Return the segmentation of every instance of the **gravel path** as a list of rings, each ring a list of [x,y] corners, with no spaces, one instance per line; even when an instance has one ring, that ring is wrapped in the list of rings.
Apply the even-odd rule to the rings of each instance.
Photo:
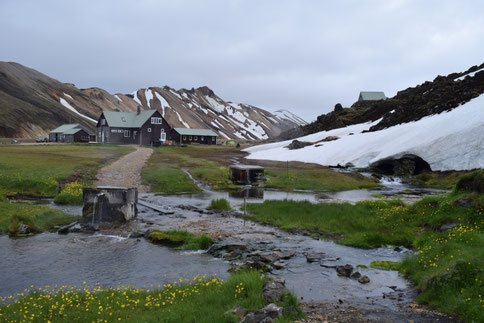
[[[97,175],[97,179],[94,183],[95,186],[105,186],[128,187],[137,187],[139,192],[149,192],[149,186],[141,184],[141,170],[146,165],[147,161],[153,152],[152,148],[140,147],[136,147],[137,150],[124,156],[111,164],[99,170]]]

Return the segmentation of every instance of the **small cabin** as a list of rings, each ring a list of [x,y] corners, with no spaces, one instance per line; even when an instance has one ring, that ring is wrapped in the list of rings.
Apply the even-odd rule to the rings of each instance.
[[[364,101],[376,101],[383,100],[387,99],[387,98],[384,93],[385,92],[373,91],[364,91],[360,92],[358,100],[359,102]]]
[[[76,124],[65,124],[51,131],[49,135],[49,142],[66,142],[68,143],[81,142],[87,143],[91,141],[95,141],[95,136],[92,132],[87,129],[83,128],[80,124],[74,123]]]
[[[264,168],[260,166],[254,165],[245,165],[239,164],[230,166],[230,174],[232,182],[238,184],[250,184],[262,181],[264,177]]]
[[[217,139],[218,135],[213,131],[209,129],[202,129],[180,128],[173,128],[172,132],[172,136],[173,140],[176,144],[199,144],[214,145],[217,143]]]

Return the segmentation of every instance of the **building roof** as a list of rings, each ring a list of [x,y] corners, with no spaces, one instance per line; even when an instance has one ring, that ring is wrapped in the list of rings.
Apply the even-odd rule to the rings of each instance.
[[[105,117],[107,122],[110,127],[125,128],[139,128],[158,110],[153,109],[149,110],[142,110],[139,114],[135,111],[131,112],[104,111],[102,112]]]
[[[88,129],[84,128],[84,127],[77,123],[73,123],[75,124],[65,124],[51,131],[50,133],[58,133],[66,135],[70,134],[74,134],[81,130],[83,130],[90,135],[94,135],[94,133]]]
[[[384,100],[387,98],[384,93],[385,92],[371,91],[361,91],[359,97],[358,101],[371,101]]]
[[[230,169],[245,170],[264,170],[264,167],[256,165],[248,165],[238,164],[236,165],[232,165],[229,167]]]
[[[209,129],[199,129],[181,128],[175,128],[173,129],[181,135],[185,135],[202,136],[218,136],[215,132]]]
[[[65,135],[75,134],[80,131],[84,131],[89,134],[89,132],[88,132],[83,128],[71,128],[73,129],[69,129],[63,132],[64,136]]]
[[[68,130],[69,130],[77,128],[81,128],[80,124],[76,123],[72,124],[65,124],[58,127],[51,131],[51,133],[64,133]]]

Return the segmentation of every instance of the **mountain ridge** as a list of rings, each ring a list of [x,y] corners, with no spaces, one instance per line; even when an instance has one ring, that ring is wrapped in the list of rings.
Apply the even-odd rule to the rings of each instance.
[[[378,131],[399,124],[419,120],[423,117],[451,110],[484,93],[484,63],[473,66],[463,72],[452,73],[446,76],[439,75],[432,81],[427,81],[414,87],[410,87],[397,93],[394,97],[379,101],[357,101],[351,107],[343,108],[340,104],[336,104],[334,111],[318,116],[316,121],[295,129],[291,129],[281,134],[278,139],[286,140],[322,131],[326,131],[361,123],[383,119],[367,131]]]
[[[135,111],[139,107],[143,109],[158,109],[172,127],[208,128],[218,132],[222,139],[261,140],[272,139],[284,131],[305,123],[302,119],[289,112],[278,115],[252,105],[228,102],[220,98],[209,88],[204,86],[188,90],[183,88],[176,90],[168,86],[143,88],[134,91],[128,94],[119,93],[111,94],[102,88],[94,87],[80,89],[71,83],[63,83],[33,69],[14,62],[0,62],[0,137],[23,137],[32,138],[44,135],[50,130],[64,123],[78,122],[88,129],[94,130],[95,122],[103,110],[112,111]]]

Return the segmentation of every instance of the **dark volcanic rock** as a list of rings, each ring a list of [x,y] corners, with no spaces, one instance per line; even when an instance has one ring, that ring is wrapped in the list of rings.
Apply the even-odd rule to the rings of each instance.
[[[287,146],[286,147],[291,150],[300,149],[310,145],[312,145],[312,143],[308,142],[302,142],[297,140],[293,140],[292,143]]]
[[[479,71],[473,76],[468,76],[461,80],[457,78],[484,68],[484,63],[479,66],[474,66],[462,73],[453,73],[446,76],[438,76],[431,82],[426,82],[399,92],[393,97],[385,100],[375,101],[357,101],[349,108],[336,107],[329,113],[318,116],[316,121],[301,127],[305,135],[344,127],[350,125],[382,119],[379,123],[370,128],[369,131],[378,131],[399,124],[419,120],[423,117],[451,110],[464,103],[484,93],[484,71]]]
[[[358,278],[358,282],[362,284],[366,284],[370,282],[370,280],[368,276],[364,275],[365,276],[360,276],[362,277]]]
[[[347,277],[351,277],[350,276],[353,271],[353,266],[348,264],[341,266],[337,266],[335,267],[337,272],[339,276]]]
[[[309,261],[310,263],[315,262],[321,261],[322,259],[326,257],[326,254],[321,252],[317,253],[308,253],[305,255],[308,263]]]
[[[266,302],[275,302],[279,301],[282,295],[289,292],[285,287],[285,280],[282,278],[273,278],[264,285],[263,290],[263,297]]]

